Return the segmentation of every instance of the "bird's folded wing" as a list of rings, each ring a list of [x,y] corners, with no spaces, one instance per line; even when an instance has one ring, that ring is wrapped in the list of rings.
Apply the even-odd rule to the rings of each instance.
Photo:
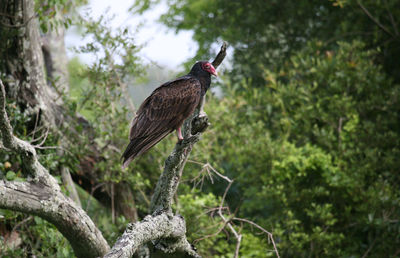
[[[199,80],[189,77],[182,77],[178,79],[164,84],[155,90],[153,92],[143,103],[140,107],[135,118],[133,119],[130,134],[130,139],[141,138],[150,136],[163,134],[168,131],[168,133],[179,127],[186,118],[194,111],[200,99],[201,86]]]

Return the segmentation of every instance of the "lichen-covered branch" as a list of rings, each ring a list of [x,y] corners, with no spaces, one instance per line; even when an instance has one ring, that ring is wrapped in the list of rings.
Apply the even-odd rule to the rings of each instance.
[[[153,240],[164,239],[168,239],[170,244],[164,246],[160,245],[160,247],[165,252],[172,253],[184,247],[191,246],[186,242],[179,242],[186,233],[186,228],[184,219],[180,216],[171,216],[166,213],[162,213],[159,215],[150,215],[144,218],[142,221],[131,224],[129,224],[123,235],[118,240],[110,252],[105,257],[109,258],[120,257],[131,257],[137,251],[139,247],[148,242]]]
[[[200,133],[187,137],[185,136],[184,140],[177,143],[173,151],[170,156],[166,159],[163,173],[159,179],[154,193],[151,202],[150,209],[150,213],[165,211],[172,213],[172,203],[173,197],[177,189],[179,183],[180,177],[180,172],[183,168],[190,153],[194,144],[200,139]]]
[[[63,194],[57,182],[41,164],[38,160],[36,152],[33,146],[27,142],[19,139],[13,135],[11,126],[5,108],[5,88],[0,79],[0,121],[1,137],[3,144],[3,148],[9,151],[21,156],[25,171],[28,171],[28,176],[26,182],[17,182],[0,180],[0,208],[13,210],[36,215],[45,219],[56,226],[59,230],[69,241],[75,253],[79,257],[95,257],[102,256],[108,251],[109,247],[107,243],[88,215],[70,199]]]
[[[56,226],[59,231],[68,239],[77,257],[96,257],[104,255],[109,249],[108,245],[101,233],[83,210],[70,199],[66,197],[58,190],[38,182],[12,182],[0,180],[0,208],[23,212],[29,214],[40,216]]]

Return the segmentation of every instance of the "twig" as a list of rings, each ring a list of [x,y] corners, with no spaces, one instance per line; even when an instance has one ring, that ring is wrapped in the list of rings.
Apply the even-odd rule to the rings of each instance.
[[[236,258],[239,257],[240,243],[241,245],[242,236],[243,235],[239,234],[237,239],[237,243],[236,245],[234,257]]]
[[[338,123],[338,129],[337,127],[338,135],[338,147],[340,150],[341,144],[341,135],[343,122],[344,118],[342,117],[340,117]]]
[[[46,146],[32,145],[32,147],[34,147],[36,149],[43,149],[41,150],[49,149],[53,149],[62,150],[66,152],[67,152],[72,155],[72,152],[65,148],[60,146]]]
[[[96,189],[99,189],[97,188],[101,187],[106,184],[106,182],[102,182],[104,183],[101,183],[97,185],[96,186],[91,188],[91,191],[90,196],[87,200],[85,209],[86,213],[89,209],[91,202],[91,197],[94,198],[93,195]]]
[[[37,129],[39,118],[39,116],[40,112],[38,112],[36,113],[35,122],[34,129],[32,133],[32,136],[33,140],[35,138],[35,134]]]
[[[19,17],[15,16],[5,13],[0,12],[0,16],[2,16],[15,19]]]
[[[223,206],[228,192],[232,185],[234,181],[226,176],[225,176],[220,173],[208,163],[204,164],[196,161],[190,160],[191,163],[197,164],[203,166],[202,172],[207,171],[203,168],[208,168],[219,177],[223,179],[228,182],[228,184],[225,190],[221,200],[219,206],[216,208],[209,209],[206,213],[217,211],[218,216],[222,219],[223,222],[221,227],[217,231],[212,234],[210,234],[195,240],[194,243],[196,243],[207,238],[213,237],[217,235],[221,232],[227,227],[232,233],[236,239],[236,245],[234,257],[236,258],[240,256],[239,255],[240,246],[242,239],[242,234],[235,229],[232,221],[238,221],[242,222],[247,223],[259,229],[268,236],[268,240],[272,242],[276,256],[280,258],[272,233],[269,232],[254,222],[246,219],[238,218],[235,216],[238,210],[237,208],[233,214],[233,215],[228,207]],[[229,219],[226,218],[223,213],[223,210],[225,210],[231,218]],[[196,178],[200,178],[200,175],[197,175]]]
[[[114,184],[112,181],[111,186],[111,207],[112,219],[112,223],[115,224],[115,208],[114,193]]]
[[[269,232],[262,227],[252,221],[246,219],[240,218],[234,218],[231,220],[235,220],[245,222],[249,224],[254,226],[269,236],[269,240],[272,242],[274,249],[275,252],[278,258],[280,257],[274,240],[273,237],[272,233]]]
[[[377,240],[377,238],[375,238],[367,250],[363,255],[361,258],[366,258],[368,255],[370,251],[371,251],[375,244]]]
[[[33,146],[37,148],[42,146],[46,140],[48,136],[49,130],[49,129],[48,127],[46,131],[44,135],[43,133],[39,138],[35,139],[34,139],[30,142],[33,142],[41,139],[42,138],[43,138],[41,142],[38,144],[37,144]]]
[[[28,217],[18,223],[13,227],[12,232],[16,231],[19,227],[31,220],[33,219],[33,216],[28,216]]]
[[[395,32],[395,35],[399,36],[397,35],[399,35],[399,31],[398,31],[396,23],[392,14],[389,8],[388,9],[388,5],[387,0],[384,0],[385,4],[385,7],[389,15],[390,20],[393,28]]]
[[[368,17],[379,27],[385,32],[389,35],[393,37],[395,37],[395,35],[394,35],[385,27],[375,18],[374,18],[368,10],[364,7],[359,0],[357,0],[357,3],[359,6]]]
[[[200,238],[194,240],[193,243],[195,244],[199,242],[208,238],[214,237],[216,236],[224,230],[226,226],[225,222],[217,231],[212,234],[207,235]]]

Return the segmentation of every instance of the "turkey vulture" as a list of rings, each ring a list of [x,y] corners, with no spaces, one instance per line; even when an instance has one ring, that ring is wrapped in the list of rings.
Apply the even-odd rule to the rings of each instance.
[[[212,64],[206,61],[198,61],[192,68],[190,72],[186,75],[165,83],[153,91],[150,96],[146,98],[138,110],[134,119],[133,119],[130,131],[130,142],[127,147],[122,156],[124,168],[136,157],[144,153],[174,130],[176,130],[179,141],[183,140],[181,129],[184,120],[190,116],[194,112],[200,101],[210,86],[211,80],[211,75],[218,75]]]

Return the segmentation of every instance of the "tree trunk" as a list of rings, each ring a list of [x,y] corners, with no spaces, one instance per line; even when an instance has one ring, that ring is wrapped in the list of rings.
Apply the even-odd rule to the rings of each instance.
[[[34,8],[34,1],[18,0],[2,0],[0,12],[6,14],[1,16],[0,31],[1,38],[5,40],[1,44],[1,50],[0,60],[5,84],[8,97],[17,101],[23,108],[28,110],[31,114],[35,114],[40,111],[45,117],[46,122],[52,125],[59,125],[62,115],[58,106],[60,102],[56,93],[53,89],[47,86],[45,79],[44,62],[41,47],[41,40],[38,28],[38,21],[35,17]]]

